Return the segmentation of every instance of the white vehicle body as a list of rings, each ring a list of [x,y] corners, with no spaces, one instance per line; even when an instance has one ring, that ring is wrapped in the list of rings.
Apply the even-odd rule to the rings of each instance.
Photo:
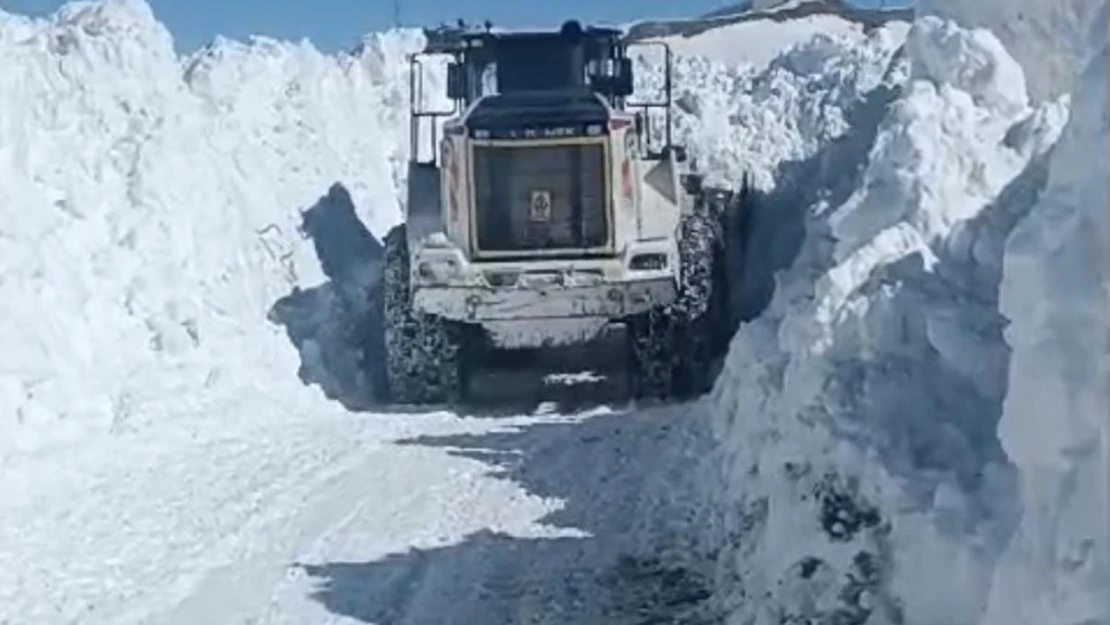
[[[736,214],[733,194],[704,188],[699,174],[680,170],[686,152],[672,143],[672,100],[670,51],[664,43],[664,95],[659,101],[632,102],[634,69],[623,33],[613,28],[586,28],[571,20],[556,31],[498,33],[447,28],[428,31],[424,52],[412,56],[412,136],[405,221],[386,233],[379,290],[385,369],[383,395],[398,403],[419,404],[465,401],[473,374],[488,365],[579,356],[602,369],[596,360],[615,355],[628,397],[691,397],[708,389],[713,377],[710,361],[719,357],[728,319],[727,263],[722,262]],[[452,110],[421,109],[421,56],[448,54],[446,91]],[[430,141],[420,149],[420,121],[432,118]],[[662,137],[652,133],[650,111],[663,112]]]

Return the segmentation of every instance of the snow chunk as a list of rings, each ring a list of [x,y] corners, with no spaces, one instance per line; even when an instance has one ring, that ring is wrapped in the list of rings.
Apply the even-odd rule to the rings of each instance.
[[[916,21],[907,40],[908,52],[914,59],[913,78],[927,79],[941,85],[945,85],[970,95],[978,105],[1007,117],[1020,113],[1028,104],[1024,75],[1019,65],[1006,52],[1001,43],[990,31],[984,29],[966,30],[949,21],[929,16]]]
[[[1077,74],[1085,65],[1090,50],[1085,43],[1086,34],[1091,25],[1099,23],[1099,8],[1105,0],[1070,0],[1066,2],[1047,2],[1043,0],[917,0],[914,4],[918,16],[937,15],[954,21],[966,27],[987,27],[998,37],[1012,57],[1018,61],[1023,69],[1033,100],[1040,102],[1055,99],[1071,90]]]
[[[1043,152],[1063,124],[1066,98],[1048,105],[1030,115],[1025,91],[1020,69],[987,30],[968,31],[929,16],[917,22],[911,30],[907,46],[913,60],[911,78],[900,101],[893,105],[870,157],[871,165],[860,190],[830,215],[831,234],[837,238],[837,258],[841,259],[877,234],[903,221],[910,223],[916,235],[885,235],[902,240],[917,235],[925,245],[981,210],[1034,152]],[[1001,142],[1009,149],[999,150]]]

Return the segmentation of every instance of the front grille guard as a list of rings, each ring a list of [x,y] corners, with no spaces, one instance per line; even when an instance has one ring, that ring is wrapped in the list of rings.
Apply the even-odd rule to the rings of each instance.
[[[609,146],[603,139],[591,142],[547,140],[543,141],[499,141],[475,142],[472,153],[473,173],[473,210],[471,214],[471,245],[479,259],[492,259],[600,255],[612,255],[614,227],[609,184]],[[560,166],[534,159],[567,159],[567,163]]]

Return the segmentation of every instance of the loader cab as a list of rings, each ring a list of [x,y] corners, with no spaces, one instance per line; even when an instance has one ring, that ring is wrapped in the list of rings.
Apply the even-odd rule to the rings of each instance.
[[[635,112],[636,132],[644,157],[657,160],[674,151],[684,161],[686,152],[672,143],[672,56],[669,46],[661,42],[628,43],[619,29],[582,26],[574,20],[564,23],[558,31],[495,32],[488,22],[482,30],[464,26],[425,29],[426,44],[423,51],[412,56],[410,63],[411,156],[415,160],[434,163],[439,140],[437,119],[461,116],[483,99],[505,96],[504,100],[546,94],[553,96],[601,98],[611,110]],[[632,46],[660,48],[663,52],[663,96],[652,101],[631,101],[634,91],[634,65],[628,53]],[[446,95],[451,107],[437,110],[424,108],[424,68],[429,56],[450,56],[446,69]],[[653,138],[652,124],[662,124],[662,141]],[[557,107],[556,100],[549,98],[547,106]]]
[[[604,97],[613,106],[622,106],[622,99],[632,94],[632,64],[618,30],[593,28],[584,31],[576,22],[569,22],[556,32],[478,33],[463,36],[454,61],[448,65],[447,95],[465,109],[482,97],[537,91],[591,91]]]

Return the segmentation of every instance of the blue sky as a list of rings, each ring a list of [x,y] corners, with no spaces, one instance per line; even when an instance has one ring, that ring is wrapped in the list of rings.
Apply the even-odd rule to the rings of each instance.
[[[251,34],[262,34],[284,39],[309,38],[320,48],[330,51],[353,46],[364,33],[393,26],[395,15],[395,0],[149,0],[157,16],[173,33],[178,51],[190,52],[219,34],[241,39]],[[487,18],[501,26],[513,28],[532,26],[549,27],[573,17],[585,22],[623,21],[639,17],[672,17],[698,15],[737,2],[733,0],[396,0],[399,4],[401,24],[413,26],[434,25],[442,21],[451,22],[458,18],[479,22]],[[10,12],[35,15],[46,14],[62,4],[64,0],[0,0],[0,8]],[[875,5],[881,0],[856,0],[860,5]]]

